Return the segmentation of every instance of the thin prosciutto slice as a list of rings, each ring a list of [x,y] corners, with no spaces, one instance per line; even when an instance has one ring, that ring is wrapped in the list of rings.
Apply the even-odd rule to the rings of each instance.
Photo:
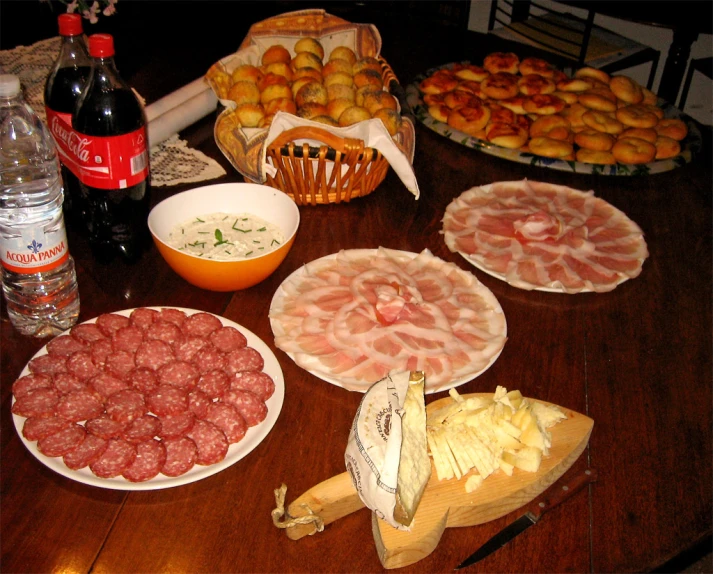
[[[602,199],[595,197],[592,191],[586,192],[551,184],[524,180],[491,184],[466,190],[448,206],[442,221],[445,243],[452,252],[457,252],[478,268],[518,288],[571,293],[610,291],[623,282],[639,275],[648,252],[642,229],[622,212]]]
[[[380,248],[342,251],[307,264],[287,279],[275,294],[270,311],[270,318],[276,346],[288,354],[300,366],[320,377],[349,389],[363,392],[391,371],[424,370],[428,393],[468,381],[487,369],[500,353],[506,340],[506,322],[501,307],[491,292],[471,274],[434,256],[427,250],[416,254]]]

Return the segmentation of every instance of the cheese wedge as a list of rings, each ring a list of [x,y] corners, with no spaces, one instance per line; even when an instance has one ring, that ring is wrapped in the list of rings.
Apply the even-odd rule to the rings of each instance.
[[[431,463],[428,454],[428,448],[426,430],[426,412],[424,396],[425,380],[423,372],[417,371],[410,374],[408,387],[403,407],[404,413],[402,417],[402,440],[397,481],[396,504],[394,511],[394,519],[405,526],[410,526],[422,496],[431,474]]]

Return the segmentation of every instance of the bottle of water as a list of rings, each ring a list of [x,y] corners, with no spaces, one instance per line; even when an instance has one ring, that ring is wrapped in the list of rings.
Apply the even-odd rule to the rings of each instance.
[[[54,335],[76,324],[80,305],[74,262],[69,253],[62,209],[64,195],[59,162],[54,142],[48,130],[24,99],[18,77],[14,75],[0,75],[0,262],[2,266],[2,284],[9,317],[15,328],[24,335],[39,337]]]

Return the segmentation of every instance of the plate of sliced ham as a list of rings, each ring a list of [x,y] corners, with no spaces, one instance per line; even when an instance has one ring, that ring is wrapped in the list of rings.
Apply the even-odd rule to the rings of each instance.
[[[212,476],[243,459],[262,442],[277,421],[284,399],[284,379],[279,363],[269,347],[253,333],[228,319],[197,310],[165,307],[143,307],[104,314],[77,325],[52,339],[30,360],[13,386],[12,414],[17,433],[31,454],[47,467],[68,478],[89,485],[118,490],[153,490],[180,486]]]
[[[649,253],[641,228],[624,213],[593,193],[541,182],[523,180],[494,183],[469,189],[453,200],[447,207],[442,221],[445,243],[452,252],[457,252],[478,269],[519,289],[564,293],[609,292],[624,282],[638,276]]]
[[[418,254],[381,248],[344,250],[307,263],[290,275],[277,290],[272,300],[269,315],[276,346],[287,354],[295,363],[320,379],[351,391],[364,392],[374,383],[393,371],[420,370],[426,373],[426,393],[443,391],[468,382],[490,368],[500,354],[507,339],[507,325],[501,306],[493,294],[473,274],[435,256],[427,249]]]

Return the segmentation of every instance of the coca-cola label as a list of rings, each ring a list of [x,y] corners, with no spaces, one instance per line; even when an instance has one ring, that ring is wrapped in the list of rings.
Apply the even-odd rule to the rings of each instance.
[[[57,146],[61,161],[74,175],[78,176],[79,172],[79,167],[76,150],[80,150],[87,146],[82,141],[83,136],[71,128],[71,114],[67,113],[58,112],[46,106],[46,113],[48,126]]]
[[[33,227],[22,229],[17,233],[6,236],[0,235],[0,261],[5,268],[16,273],[31,274],[48,271],[64,263],[69,256],[65,226],[62,224],[47,232],[43,227]]]
[[[147,179],[149,174],[149,162],[147,146],[147,134],[145,126],[126,134],[108,137],[92,136],[80,133],[69,127],[70,133],[66,138],[68,150],[72,155],[77,171],[72,170],[82,183],[88,186],[103,189],[122,189],[133,186]]]

